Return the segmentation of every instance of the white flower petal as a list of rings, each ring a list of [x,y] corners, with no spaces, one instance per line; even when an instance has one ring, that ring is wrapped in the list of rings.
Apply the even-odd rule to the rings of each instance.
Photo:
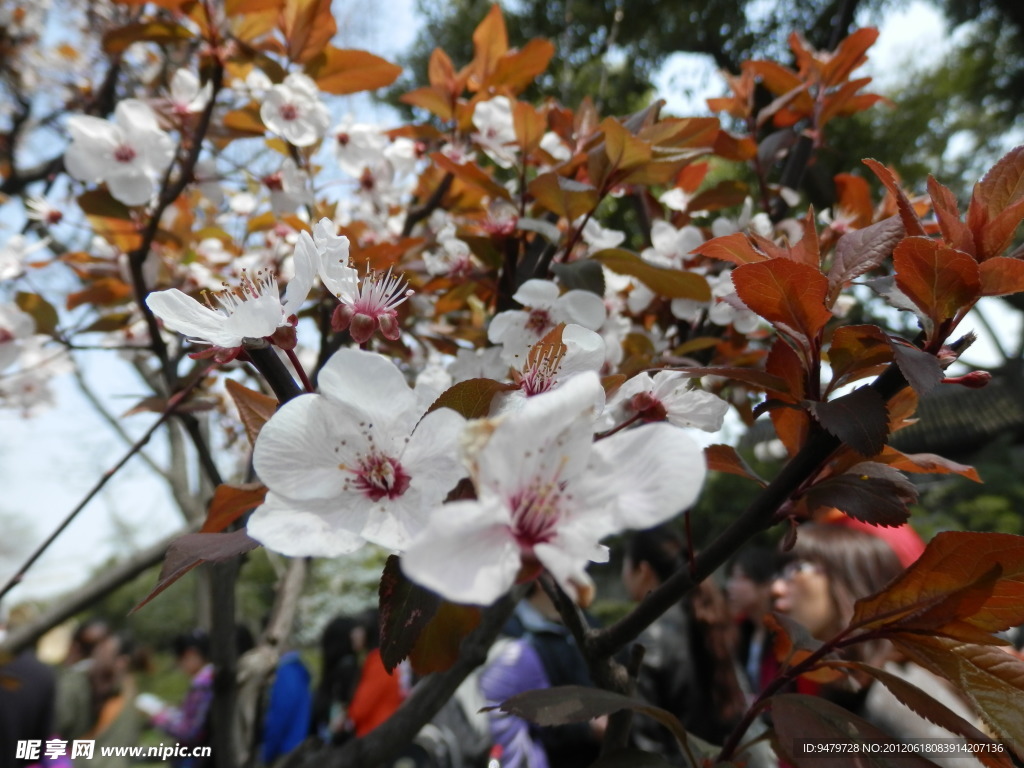
[[[319,376],[320,390],[328,397],[339,402],[355,404],[373,420],[388,424],[405,417],[418,408],[416,396],[397,367],[388,359],[375,353],[346,348],[338,351],[326,363]]]
[[[663,423],[646,425],[619,433],[594,444],[594,471],[587,475],[587,497],[602,501],[613,495],[617,509],[615,523],[619,529],[645,529],[666,521],[690,506],[699,495],[706,473],[706,462],[702,449],[679,428]]]
[[[365,541],[362,537],[333,525],[326,516],[314,513],[308,501],[302,502],[300,507],[294,501],[269,492],[266,502],[254,511],[247,522],[247,533],[253,538],[273,550],[289,556],[335,557],[353,552],[364,545]]]
[[[551,308],[559,297],[559,290],[557,285],[550,280],[532,279],[522,284],[513,296],[513,299],[524,306],[532,308]]]
[[[154,182],[143,172],[138,173],[122,174],[107,176],[107,186],[112,196],[119,201],[129,206],[142,205],[150,201],[154,191]]]
[[[582,290],[571,290],[557,300],[557,308],[558,320],[572,322],[596,331],[604,322],[608,314],[602,298],[596,294]]]
[[[449,503],[436,511],[429,527],[408,547],[401,560],[402,569],[411,580],[455,602],[477,604],[490,604],[511,589],[521,565],[520,553],[508,527],[488,506],[475,501]]]
[[[234,335],[225,326],[226,317],[221,313],[207,307],[177,289],[171,289],[152,293],[146,299],[146,304],[163,322],[165,326],[184,335],[189,338],[203,341],[229,349],[241,345],[241,338]]]

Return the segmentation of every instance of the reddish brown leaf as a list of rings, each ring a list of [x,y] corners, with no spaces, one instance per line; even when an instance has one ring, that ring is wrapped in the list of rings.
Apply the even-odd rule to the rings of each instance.
[[[837,174],[834,178],[838,206],[845,214],[854,216],[852,223],[855,227],[860,228],[870,224],[873,216],[873,204],[870,188],[864,178],[850,174]]]
[[[705,447],[708,470],[731,474],[755,481],[763,487],[768,484],[758,476],[732,446],[721,444],[716,444]]]
[[[448,92],[455,78],[455,70],[452,60],[444,50],[439,47],[434,47],[428,62],[428,79],[431,85],[443,92]]]
[[[424,629],[437,613],[442,601],[440,597],[409,580],[400,569],[400,558],[396,555],[390,555],[385,564],[379,588],[380,649],[382,662],[389,673],[409,655]]]
[[[420,676],[448,669],[459,657],[460,646],[464,638],[478,626],[481,618],[481,609],[475,606],[460,605],[443,600],[432,617],[423,628],[409,654],[409,659],[414,672]]]
[[[443,170],[451,174],[465,183],[479,188],[493,197],[497,197],[507,200],[511,199],[510,193],[474,163],[458,164],[438,151],[430,154],[430,159]]]
[[[812,512],[817,509],[833,507],[842,511],[854,518],[880,527],[892,527],[902,525],[909,518],[909,505],[917,501],[917,488],[905,478],[902,473],[892,467],[874,462],[863,462],[853,466],[845,473],[833,476],[813,486],[807,493],[807,503]]]
[[[528,191],[538,203],[548,210],[573,222],[582,215],[592,212],[596,207],[600,199],[597,189],[590,185],[567,178],[553,172],[547,172],[536,177],[528,185]]]
[[[945,247],[941,242],[924,237],[908,237],[899,243],[894,250],[893,261],[896,272],[896,286],[923,314],[934,329],[977,300],[981,294],[981,279],[978,264],[968,254]]]
[[[264,501],[268,489],[260,483],[249,483],[241,485],[235,485],[224,483],[216,488],[207,510],[207,517],[199,533],[214,533],[223,531],[247,512],[261,505]]]
[[[943,379],[944,371],[941,364],[936,357],[900,339],[890,337],[890,342],[893,350],[896,363],[912,388],[919,394],[927,394]]]
[[[865,750],[861,752],[842,755],[832,752],[815,751],[816,745],[851,745],[874,742],[881,744],[893,744],[893,737],[849,711],[821,697],[796,694],[783,694],[771,698],[772,719],[776,735],[775,742],[786,762],[799,768],[836,768],[840,765],[866,768],[935,768],[935,764],[914,753],[905,753],[894,756],[883,751]]]
[[[507,53],[498,60],[494,70],[484,83],[484,87],[505,87],[516,95],[531,84],[536,77],[545,71],[556,49],[550,41],[538,38],[529,41],[521,50]]]
[[[1012,768],[1012,763],[1007,752],[989,737],[972,724],[948,708],[926,692],[899,676],[883,669],[859,662],[831,662],[834,667],[854,670],[872,677],[883,685],[902,703],[920,716],[952,733],[963,736],[968,743],[980,746],[973,755],[989,768]]]
[[[670,298],[685,298],[700,302],[711,301],[711,291],[706,279],[699,274],[676,269],[659,267],[648,263],[632,252],[619,248],[601,250],[590,257],[615,273],[636,277],[656,294]]]
[[[846,284],[881,265],[892,253],[896,245],[903,239],[905,231],[903,224],[898,217],[892,217],[861,229],[850,231],[840,237],[836,245],[833,261],[828,273],[829,287],[829,303],[833,305],[840,292]]]
[[[756,369],[727,367],[700,367],[672,368],[666,370],[676,370],[688,377],[711,376],[718,376],[746,383],[760,389],[785,393],[789,393],[789,387],[785,379]]]
[[[205,562],[219,562],[232,559],[260,546],[258,542],[248,536],[244,528],[230,533],[198,533],[186,534],[173,541],[169,547],[155,587],[131,612],[137,611],[192,569]]]
[[[393,83],[402,72],[402,68],[366,51],[361,50],[339,49],[329,45],[310,59],[305,66],[305,71],[317,84],[321,91],[338,95],[343,95],[385,87]]]
[[[48,301],[38,294],[27,292],[17,292],[14,297],[16,305],[24,312],[32,317],[35,323],[35,333],[53,335],[59,323],[59,319],[56,310]]]
[[[840,439],[863,456],[873,456],[883,449],[888,433],[888,416],[884,400],[875,390],[867,387],[862,387],[852,392],[826,402],[812,401],[806,403],[808,410],[826,431]]]
[[[980,637],[1024,623],[1024,537],[996,533],[942,532],[930,541],[921,557],[881,593],[858,602],[852,624],[866,627],[886,626],[896,630],[906,626],[978,642]],[[962,605],[972,592],[982,598],[979,604],[948,618],[935,612],[946,600]]]
[[[278,406],[278,401],[274,398],[253,390],[249,389],[232,379],[225,379],[225,386],[239,411],[239,415],[251,444],[254,445],[259,432],[265,423],[273,416]]]
[[[1024,197],[1024,144],[1012,149],[988,171],[979,183],[977,189],[983,202],[987,220],[991,221],[1007,208]]]
[[[920,219],[906,195],[900,188],[892,171],[874,159],[863,159],[864,164],[870,168],[896,200],[899,215],[908,236],[925,236],[925,231]]]
[[[491,8],[487,15],[475,29],[472,38],[474,46],[474,57],[470,67],[472,73],[471,86],[474,90],[480,87],[497,67],[499,60],[508,52],[508,40],[505,22],[499,5],[495,3]]]
[[[103,238],[122,251],[128,252],[138,247],[141,243],[141,234],[130,209],[115,199],[104,189],[86,191],[78,197],[77,201],[97,235]]]
[[[1024,718],[1020,717],[1020,703],[1024,694],[1024,662],[1004,650],[991,646],[965,644],[944,638],[915,634],[894,636],[893,642],[897,649],[916,662],[953,683],[955,689],[971,703],[997,738],[1020,759],[1024,759]]]
[[[847,384],[869,376],[878,375],[893,359],[893,351],[888,338],[877,326],[871,325],[839,326],[832,335],[830,344],[827,351],[827,357],[832,373],[832,380],[828,388],[830,392]]]
[[[777,338],[773,344],[765,363],[765,372],[778,377],[787,384],[786,390],[778,390],[768,393],[772,397],[780,397],[790,402],[796,403],[804,398],[806,382],[804,366],[796,352],[783,339]]]
[[[876,41],[879,35],[879,30],[872,27],[864,27],[853,32],[842,41],[833,55],[829,57],[822,71],[824,85],[831,86],[838,85],[848,78],[852,72],[867,61],[866,52]]]
[[[929,175],[928,180],[928,187],[933,209],[936,215],[943,238],[950,247],[975,256],[975,250],[974,239],[970,230],[965,223],[961,221],[957,199],[950,189],[937,181],[933,176]]]
[[[513,106],[513,124],[518,144],[524,155],[532,153],[538,147],[547,127],[547,120],[544,112],[536,108],[528,102],[516,101]]]
[[[905,472],[918,473],[945,474],[956,474],[978,483],[982,482],[977,470],[973,467],[961,464],[937,455],[928,453],[904,454],[888,446],[879,459],[892,466]]]
[[[305,63],[325,49],[337,31],[337,26],[330,7],[330,0],[285,0],[279,21],[279,26],[286,42],[288,59],[298,63]]]
[[[772,639],[774,656],[784,668],[790,668],[805,661],[809,656],[820,649],[823,643],[813,637],[805,626],[784,614],[772,613],[765,616],[764,623]],[[820,683],[832,682],[843,677],[843,673],[827,667],[818,667],[802,674],[801,677]],[[835,655],[827,654],[823,659],[831,659]]]
[[[692,252],[708,257],[730,262],[737,265],[760,262],[767,260],[768,256],[754,248],[747,236],[742,233],[735,233],[730,235],[715,238],[700,245]]]
[[[992,296],[1013,294],[1024,290],[1024,261],[1007,257],[996,256],[987,260],[979,265],[981,281],[981,292],[983,296]]]
[[[400,102],[424,109],[445,120],[451,120],[453,116],[452,101],[449,93],[433,86],[415,89],[399,97]]]
[[[1024,198],[1020,198],[1008,206],[984,226],[979,249],[980,260],[986,260],[1001,255],[1012,243],[1016,232],[1024,215]]]
[[[740,299],[753,311],[786,332],[798,334],[807,345],[814,340],[832,316],[825,304],[828,287],[827,278],[817,269],[785,259],[776,259],[738,266],[732,273],[733,282]]]
[[[81,291],[69,294],[66,300],[66,307],[69,311],[85,304],[92,304],[98,306],[106,306],[123,303],[133,296],[132,287],[115,277],[105,277],[94,281]]]
[[[259,105],[254,102],[244,107],[226,112],[221,121],[224,127],[228,129],[230,134],[241,137],[248,137],[263,136],[266,132],[266,128],[259,113]]]
[[[441,394],[431,405],[428,412],[444,407],[450,408],[468,419],[483,418],[487,417],[490,413],[491,402],[498,393],[510,391],[517,389],[515,385],[482,378],[477,378],[460,382],[454,385]]]
[[[145,21],[132,23],[110,30],[103,35],[103,49],[109,54],[116,55],[124,53],[130,45],[136,42],[151,42],[166,46],[179,42],[191,40],[194,36],[188,29],[176,23],[161,21]]]

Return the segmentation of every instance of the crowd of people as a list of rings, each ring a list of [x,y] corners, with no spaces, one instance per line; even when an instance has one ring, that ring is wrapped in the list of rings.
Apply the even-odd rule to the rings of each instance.
[[[871,529],[845,519],[804,524],[788,552],[759,546],[742,549],[727,566],[723,580],[709,579],[645,630],[637,642],[645,648],[635,681],[638,697],[677,716],[689,732],[707,742],[723,743],[761,691],[780,672],[766,618],[771,611],[787,614],[820,640],[826,640],[848,623],[856,600],[880,590],[920,553],[924,545],[911,530]],[[99,768],[128,766],[133,758],[101,755],[101,747],[139,745],[146,728],[156,729],[174,742],[191,748],[210,744],[215,677],[207,635],[199,629],[176,637],[171,650],[189,689],[180,702],[172,705],[138,689],[137,678],[150,662],[128,635],[96,619],[78,625],[63,661],[54,668],[41,662],[28,650],[0,666],[0,768],[18,768],[36,763],[59,767],[74,765],[73,754],[44,756],[16,753],[15,743],[92,740],[96,746],[89,763]],[[563,685],[592,685],[587,665],[547,592],[535,582],[492,648],[485,665],[466,680],[449,703],[404,751],[400,764],[428,768],[583,768],[598,758],[606,719],[545,729],[492,707],[521,692]],[[322,631],[317,682],[298,651],[284,652],[260,702],[248,765],[276,766],[297,748],[339,744],[372,731],[396,711],[417,681],[404,664],[389,674],[381,658],[376,610],[333,619]],[[907,709],[884,687],[867,680],[820,684],[799,678],[791,688],[829,699],[902,740],[931,739],[950,735]],[[630,600],[639,601],[687,563],[683,538],[666,526],[631,535],[622,551],[622,587]],[[889,644],[877,642],[851,646],[849,660],[872,663],[920,688],[968,720],[977,719],[944,682],[897,655]],[[682,750],[670,731],[650,717],[637,716],[632,729],[633,746],[659,754],[675,765],[685,764]],[[768,725],[760,718],[747,736],[756,745],[742,758],[749,766],[764,768],[777,764],[765,741],[752,738]],[[204,768],[212,758],[191,753],[174,761],[179,768]],[[253,646],[251,634],[240,630],[237,641],[240,658]]]

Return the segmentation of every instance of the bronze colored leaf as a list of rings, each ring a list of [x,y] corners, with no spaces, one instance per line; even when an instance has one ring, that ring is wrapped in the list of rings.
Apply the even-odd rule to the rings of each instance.
[[[767,260],[769,257],[752,246],[747,236],[742,233],[736,233],[729,235],[715,238],[702,244],[695,249],[694,253],[739,265],[758,262]]]
[[[35,332],[53,336],[59,323],[59,318],[55,308],[39,294],[27,292],[17,292],[14,297],[16,305],[24,312],[32,317],[35,322]]]
[[[437,612],[442,602],[440,597],[409,580],[400,569],[400,558],[396,555],[390,555],[385,564],[379,588],[380,652],[385,668],[390,672],[407,657],[416,644],[421,633]]]
[[[92,304],[98,306],[108,306],[122,303],[130,299],[133,295],[132,287],[115,277],[105,277],[94,281],[81,291],[69,294],[66,300],[66,307],[69,311],[85,304]]]
[[[917,489],[897,469],[875,462],[860,462],[844,473],[830,477],[814,485],[806,494],[807,504],[812,511],[822,508],[835,507],[851,517],[877,526],[890,527],[902,525],[909,517],[909,505],[917,501]]]
[[[1024,759],[1024,721],[1021,717],[1021,702],[1024,698],[1024,662],[1007,651],[993,646],[966,644],[944,638],[914,635],[897,635],[892,638],[895,647],[913,661],[950,681],[958,692],[967,699],[980,714],[983,721],[999,740],[1020,759]]]
[[[240,485],[223,483],[218,485],[207,509],[207,517],[199,533],[214,533],[223,531],[247,512],[263,504],[268,489],[262,483],[248,483]]]
[[[944,372],[941,364],[935,356],[920,349],[898,338],[890,337],[890,341],[895,361],[906,379],[915,392],[922,395],[932,390],[943,378]]]
[[[833,334],[827,352],[827,357],[832,373],[832,380],[829,386],[830,391],[866,377],[876,375],[893,361],[894,354],[888,338],[881,329],[873,325],[852,325],[837,328]]]
[[[489,195],[507,200],[511,199],[510,193],[478,166],[474,163],[458,164],[438,151],[430,155],[430,159],[443,170],[469,185],[480,188]]]
[[[998,533],[941,532],[932,539],[921,556],[886,589],[857,603],[852,623],[867,628],[886,626],[896,632],[904,625],[953,637],[963,637],[971,642],[980,642],[986,636],[988,642],[997,642],[990,635],[1024,623],[1024,537]],[[941,616],[936,608],[946,601],[967,606],[972,592],[981,597],[978,604],[947,618]]]
[[[1012,764],[1008,754],[1003,750],[988,736],[962,717],[951,710],[921,689],[899,676],[867,664],[856,662],[833,662],[834,666],[858,671],[874,678],[888,689],[898,700],[915,713],[950,732],[964,737],[968,743],[980,746],[973,754],[977,759],[990,768],[1011,768]]]
[[[244,528],[230,533],[196,533],[186,534],[173,541],[169,547],[155,587],[144,599],[133,608],[132,612],[139,610],[163,591],[195,567],[205,562],[219,562],[232,559],[260,546],[258,542],[248,536]]]
[[[518,389],[515,385],[484,378],[477,378],[460,382],[454,385],[441,394],[430,406],[428,413],[443,407],[450,408],[468,419],[485,418],[489,415],[492,400],[497,393],[511,391]]]
[[[715,444],[706,447],[704,450],[707,462],[707,466],[710,471],[716,471],[736,475],[753,481],[764,487],[768,484],[755,473],[738,453],[734,447],[723,444]]]
[[[888,753],[882,750],[854,751],[859,744],[868,743],[892,744],[893,737],[845,709],[821,697],[796,694],[784,694],[771,698],[772,719],[775,729],[774,743],[784,759],[797,768],[835,768],[840,765],[862,768],[935,768],[935,764],[921,756],[913,753]],[[837,751],[823,752],[814,750],[819,745],[836,745]],[[845,754],[839,754],[838,749],[850,749]]]
[[[833,261],[828,274],[830,303],[834,303],[843,287],[851,281],[879,266],[890,257],[895,247],[905,235],[905,228],[899,218],[894,216],[861,229],[850,231],[840,237],[836,245]]]
[[[544,72],[555,52],[555,47],[550,41],[540,38],[533,38],[521,50],[508,52],[499,58],[493,71],[484,83],[484,87],[503,87],[509,89],[513,94],[518,94],[531,84],[536,77]]]
[[[338,30],[332,13],[330,0],[285,0],[280,16],[279,27],[285,39],[288,58],[296,63],[305,63],[325,49]]]
[[[239,415],[251,444],[255,445],[258,434],[263,425],[275,414],[279,402],[274,398],[259,392],[249,389],[232,379],[225,379],[225,386],[239,411]]]
[[[571,221],[593,211],[596,207],[600,199],[598,191],[593,186],[564,177],[554,172],[547,172],[536,177],[528,185],[528,191],[538,203],[548,210]]]
[[[825,306],[828,289],[828,280],[818,269],[783,258],[776,258],[737,267],[731,275],[738,295],[747,307],[784,331],[798,334],[807,343],[811,344],[833,315]]]
[[[1024,144],[1012,149],[991,168],[977,185],[977,190],[983,202],[987,220],[991,221],[1006,209],[1024,197]]]
[[[602,250],[592,255],[592,259],[600,263],[613,272],[636,277],[657,295],[672,298],[685,298],[705,303],[711,299],[710,288],[705,278],[698,274],[677,269],[660,267],[650,264],[632,252],[619,248]]]
[[[506,27],[500,6],[495,2],[486,16],[475,29],[472,37],[474,48],[474,57],[470,66],[471,76],[469,85],[472,90],[480,89],[497,67],[499,61],[508,51],[508,39]]]
[[[928,180],[928,188],[933,209],[936,215],[943,238],[950,247],[965,252],[972,256],[976,256],[974,239],[972,233],[965,223],[961,221],[957,199],[950,189],[936,180],[933,176],[929,175]]]
[[[414,646],[409,653],[409,659],[414,672],[421,676],[447,669],[458,660],[460,648],[463,639],[478,626],[481,618],[481,609],[475,606],[461,605],[442,600],[434,614],[421,631]]]
[[[386,87],[395,81],[402,71],[401,67],[366,51],[350,49],[339,49],[329,45],[306,63],[305,71],[317,84],[321,90],[331,94],[344,95]]]
[[[978,264],[969,255],[946,247],[940,242],[924,237],[907,237],[894,248],[893,261],[896,272],[896,286],[921,312],[934,329],[979,298],[981,294],[981,279]]]
[[[924,236],[925,232],[921,221],[909,200],[900,188],[892,171],[874,159],[864,159],[863,161],[880,180],[896,201],[899,215],[908,236]]]
[[[193,39],[193,33],[177,23],[161,21],[146,21],[144,22],[135,22],[110,30],[103,35],[103,48],[106,53],[113,55],[123,54],[134,42],[152,42],[164,46]]]

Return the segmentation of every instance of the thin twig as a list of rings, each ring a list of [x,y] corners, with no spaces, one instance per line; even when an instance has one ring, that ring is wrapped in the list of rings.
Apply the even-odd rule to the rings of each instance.
[[[4,597],[13,587],[20,583],[30,568],[75,518],[130,459],[146,445],[153,435],[174,413],[204,376],[198,376],[187,387],[171,396],[168,400],[166,407],[159,417],[142,436],[136,441],[116,464],[105,472],[83,498],[48,537],[36,549],[0,591],[0,598]]]

